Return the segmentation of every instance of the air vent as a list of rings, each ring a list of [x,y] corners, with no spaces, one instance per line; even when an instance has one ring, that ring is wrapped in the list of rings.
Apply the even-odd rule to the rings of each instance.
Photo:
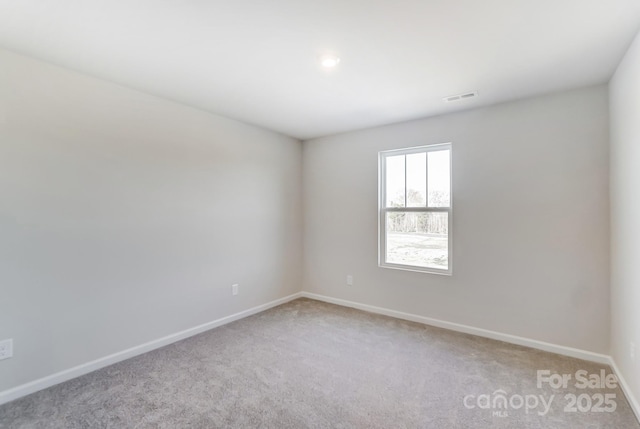
[[[473,92],[470,92],[462,94],[455,95],[443,98],[443,101],[447,102],[452,102],[457,101],[474,98],[478,96],[477,90]]]

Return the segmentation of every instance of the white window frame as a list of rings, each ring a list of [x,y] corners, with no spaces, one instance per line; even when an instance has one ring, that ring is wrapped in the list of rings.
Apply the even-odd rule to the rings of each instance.
[[[378,187],[379,191],[378,212],[379,210],[378,233],[379,237],[378,258],[379,267],[444,275],[452,275],[452,256],[453,252],[452,225],[453,204],[452,183],[452,164],[453,156],[452,143],[448,142],[400,149],[388,150],[379,152],[379,182]],[[450,200],[449,207],[385,207],[386,203],[386,158],[392,156],[439,151],[449,149]],[[448,213],[448,269],[441,269],[430,267],[390,263],[386,262],[386,214],[390,212],[416,212],[421,213],[440,212],[444,212]],[[427,204],[428,206],[428,182],[427,184]],[[405,170],[405,188],[406,186],[406,168]]]

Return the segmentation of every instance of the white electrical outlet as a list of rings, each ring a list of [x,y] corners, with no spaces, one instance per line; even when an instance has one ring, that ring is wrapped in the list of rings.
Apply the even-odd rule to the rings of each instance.
[[[8,339],[6,340],[0,341],[0,360],[11,358],[13,355],[13,341],[12,339]]]
[[[630,342],[630,357],[632,361],[635,361],[636,355],[636,347],[634,342]]]
[[[239,289],[239,284],[233,284],[232,287],[232,295],[238,295]]]
[[[349,286],[353,286],[353,281],[354,283],[353,276],[351,275],[347,275],[346,280],[347,285]]]

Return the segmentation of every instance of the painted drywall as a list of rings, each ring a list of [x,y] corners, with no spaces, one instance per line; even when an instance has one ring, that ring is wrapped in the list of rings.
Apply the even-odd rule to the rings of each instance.
[[[304,211],[304,291],[594,352],[609,354],[609,316],[608,100],[606,86],[598,86],[459,113],[312,140],[303,142]],[[446,276],[381,268],[377,264],[377,235],[378,151],[445,142],[453,143],[453,276]],[[354,286],[346,286],[346,275],[354,276]]]
[[[0,361],[0,391],[298,292],[301,284],[301,163],[302,149],[300,141],[0,50],[0,339],[14,338],[14,358]],[[231,296],[231,283],[240,283],[239,296]]]
[[[638,35],[617,70],[610,83],[611,181],[610,185],[611,201],[611,312],[612,318],[611,343],[611,353],[630,390],[636,401],[640,400],[640,266],[639,262],[640,248],[640,201],[638,197],[640,190],[640,36]],[[635,360],[631,359],[631,342],[636,345]]]

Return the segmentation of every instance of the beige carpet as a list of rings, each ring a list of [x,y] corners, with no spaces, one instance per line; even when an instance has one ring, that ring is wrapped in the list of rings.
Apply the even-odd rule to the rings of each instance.
[[[50,388],[0,407],[0,428],[279,428],[521,428],[640,429],[639,425],[620,389],[582,389],[574,387],[575,378],[564,388],[552,389],[547,382],[537,388],[536,370],[575,375],[579,369],[595,375],[608,367],[495,341],[457,333],[305,299],[301,299]],[[578,399],[575,412],[565,411],[571,400],[572,394]]]

